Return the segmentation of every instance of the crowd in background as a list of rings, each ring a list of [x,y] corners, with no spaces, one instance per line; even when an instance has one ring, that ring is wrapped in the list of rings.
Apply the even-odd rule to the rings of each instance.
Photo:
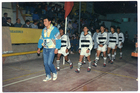
[[[31,20],[25,20],[25,24],[21,24],[20,19],[18,18],[16,19],[16,23],[11,23],[11,19],[12,18],[8,17],[8,13],[4,13],[4,16],[2,18],[2,26],[19,27],[27,28],[42,29],[44,28],[43,19],[44,16],[50,16],[48,17],[52,18],[52,24],[58,28],[59,29],[61,27],[65,27],[65,21],[64,17],[65,13],[64,7],[58,4],[50,3],[48,4],[44,2],[38,3],[40,2],[21,2],[17,4],[19,4],[19,8],[25,9],[25,13],[28,14],[30,14],[32,17],[33,22],[31,24]],[[80,34],[78,31],[79,25],[79,10],[76,10],[74,14],[70,13],[68,17],[67,31],[67,35],[69,36],[72,47],[71,46],[71,51],[78,51],[79,44],[79,40]],[[82,26],[84,25],[88,25],[92,34],[95,32],[95,28],[99,26],[99,24],[98,15],[93,14],[86,11],[84,13],[82,10],[81,14],[80,25],[80,33],[82,30]],[[125,34],[126,40],[127,42],[129,36],[127,32]]]

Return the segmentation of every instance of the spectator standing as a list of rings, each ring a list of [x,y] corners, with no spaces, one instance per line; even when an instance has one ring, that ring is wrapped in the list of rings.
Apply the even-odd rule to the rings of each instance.
[[[35,11],[37,11],[39,18],[41,18],[42,14],[42,9],[40,4],[39,4]]]
[[[38,25],[37,27],[38,22],[36,21],[35,20],[31,26],[33,28],[38,29]]]
[[[69,36],[69,38],[71,38],[71,34],[69,29],[68,32],[65,34]]]
[[[51,18],[55,17],[55,11],[53,6],[51,9],[51,10],[48,11],[48,16]]]
[[[14,27],[22,27],[22,25],[19,18],[17,18],[16,20],[16,24],[15,22]]]
[[[32,17],[33,21],[36,21],[34,20],[38,21],[39,20],[39,16],[37,12],[38,11],[34,11],[34,13]]]
[[[32,28],[30,24],[30,21],[28,20],[26,20],[24,26],[23,24],[23,28]]]
[[[9,17],[7,17],[7,22],[6,26],[14,27],[14,26],[11,22],[11,18]]]
[[[75,42],[75,46],[76,52],[78,52],[79,44],[79,36],[76,36]]]
[[[72,26],[74,30],[74,32],[77,31],[77,21],[75,21],[72,25]]]
[[[73,35],[70,41],[71,45],[71,52],[69,53],[74,54],[73,52],[74,50],[74,38]]]
[[[47,8],[48,11],[51,10],[52,6],[52,3],[49,3],[49,6]]]
[[[7,19],[8,13],[4,13],[4,17],[2,17],[2,26],[6,26],[7,22]]]

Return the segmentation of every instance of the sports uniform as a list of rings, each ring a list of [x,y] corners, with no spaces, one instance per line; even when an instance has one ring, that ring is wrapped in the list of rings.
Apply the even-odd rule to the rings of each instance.
[[[66,53],[66,49],[70,49],[71,46],[70,43],[69,37],[65,34],[61,36],[61,46],[60,50],[58,50],[59,55],[60,54],[64,54],[62,55],[67,56],[69,53],[70,52]]]
[[[104,46],[102,47],[98,46],[97,51],[98,50],[102,51],[100,52],[105,52],[106,51],[107,43],[107,32],[103,32],[102,34],[101,31],[97,36],[96,40],[97,38],[97,43],[98,45],[102,44]]]
[[[119,34],[118,32],[118,38],[119,36],[118,40],[119,38],[118,48],[122,48],[124,46],[120,44],[123,43],[124,43],[124,35],[121,31]]]
[[[83,55],[87,57],[88,56],[92,53],[88,52],[90,53],[86,53],[87,50],[90,50],[90,52],[93,46],[92,37],[91,39],[91,34],[88,33],[87,35],[81,34],[79,44],[79,49],[81,50],[80,55]]]
[[[105,52],[107,48],[107,41],[108,43],[107,38],[107,32],[102,32],[104,33],[99,32],[101,33],[98,33],[97,38],[96,38],[98,46],[97,51]],[[93,67],[94,65],[96,68],[97,64],[97,63],[99,59],[99,57],[96,57],[95,59],[95,63],[93,63]],[[104,62],[104,68],[106,65],[106,59],[108,58],[104,57],[103,56]],[[98,45],[103,45],[103,47],[101,47]]]
[[[118,38],[119,36],[118,40],[119,38],[118,47],[120,49],[124,46],[120,44],[123,43],[124,43],[124,35],[121,31],[119,34],[118,32]],[[122,58],[122,52],[120,52],[120,58]],[[116,56],[116,51],[115,54]]]
[[[91,52],[93,45],[91,34],[91,31],[90,33],[89,31],[87,35],[84,35],[84,32],[82,32],[80,37],[79,44],[79,50],[81,50],[80,55],[82,55],[86,57],[90,56],[91,55],[90,51]],[[78,63],[78,67],[75,72],[79,73],[80,72],[80,68],[82,64],[83,63],[79,61]],[[86,71],[90,72],[91,68],[91,60],[89,63],[88,70]],[[85,53],[87,52],[88,49],[89,51],[89,53]]]
[[[69,38],[66,34],[65,34],[61,36],[61,47],[59,51],[58,49],[58,54],[62,54],[62,55],[66,56],[70,53],[68,51],[66,54],[66,49],[70,49],[71,46]],[[60,71],[60,65],[59,67],[60,61],[61,60],[56,60],[57,66],[56,70],[59,71]],[[73,68],[73,64],[70,60],[70,59],[67,61],[65,62],[68,62],[70,65],[71,70]]]
[[[114,33],[110,32],[108,35],[108,47],[112,49],[115,49],[115,46],[118,45],[118,35],[115,31]],[[112,60],[111,58],[111,54],[109,53],[108,55],[109,59],[109,63],[111,61],[112,64],[113,62],[113,60],[115,56],[116,55],[112,54]]]
[[[86,64],[86,56],[84,56],[82,64]],[[83,31],[80,36],[81,38],[81,35],[84,35],[84,31]],[[89,30],[88,33],[89,34],[91,35],[91,32]]]
[[[118,45],[118,35],[115,31],[114,33],[110,32],[108,35],[108,47],[112,49],[115,49],[115,46]]]

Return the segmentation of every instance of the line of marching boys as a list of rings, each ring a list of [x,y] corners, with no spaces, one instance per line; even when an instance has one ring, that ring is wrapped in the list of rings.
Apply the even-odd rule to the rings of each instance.
[[[78,73],[80,72],[80,68],[84,63],[85,65],[85,61],[86,57],[88,61],[89,66],[88,64],[87,72],[90,72],[91,70],[91,66],[93,65],[94,66],[96,67],[99,60],[100,52],[103,57],[103,67],[106,67],[107,56],[108,56],[109,60],[108,62],[112,64],[114,64],[113,63],[115,59],[116,53],[116,49],[119,48],[120,50],[120,60],[122,57],[122,49],[124,41],[124,36],[122,32],[120,32],[120,27],[117,27],[117,32],[115,32],[115,26],[111,26],[110,28],[111,32],[108,32],[108,28],[104,28],[106,27],[103,25],[100,26],[100,28],[96,28],[96,32],[93,34],[93,38],[90,31],[89,30],[88,26],[84,25],[86,26],[83,26],[83,31],[80,36],[79,43],[79,50],[80,56],[77,69],[74,71]],[[68,51],[71,47],[70,41],[68,36],[65,33],[64,35],[64,30],[63,28],[59,28],[59,30],[61,37],[61,47],[58,51],[56,63],[57,63],[56,71],[60,71],[60,65],[59,67],[60,61],[61,54],[62,55],[64,55],[65,59],[66,62],[69,63],[71,69],[73,68],[73,64],[69,58],[68,57],[69,51]],[[91,51],[93,47],[93,45],[96,52],[95,55],[95,59],[92,65],[92,62],[91,64],[90,54],[91,56]],[[109,52],[112,50],[112,53]],[[107,51],[107,54],[106,53]]]

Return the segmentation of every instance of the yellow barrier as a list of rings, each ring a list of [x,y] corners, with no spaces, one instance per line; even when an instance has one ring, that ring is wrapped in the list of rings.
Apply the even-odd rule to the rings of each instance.
[[[30,54],[37,53],[37,51],[31,51],[27,52],[23,52],[15,53],[3,54],[2,57],[15,56],[21,55]],[[42,49],[41,53],[43,51]]]
[[[25,43],[38,43],[39,38],[42,32],[42,29],[38,29],[26,28],[11,27],[10,26],[10,30],[11,40],[12,44]]]

